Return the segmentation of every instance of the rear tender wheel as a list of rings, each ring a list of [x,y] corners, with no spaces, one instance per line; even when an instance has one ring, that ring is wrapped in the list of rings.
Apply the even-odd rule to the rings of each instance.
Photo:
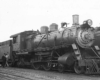
[[[21,67],[21,61],[17,61],[17,67]]]
[[[8,66],[11,67],[15,66],[14,65],[14,62],[8,62]]]
[[[24,59],[22,58],[20,58],[17,62],[17,66],[20,67],[24,67],[25,65]]]
[[[39,62],[34,62],[34,59],[31,59],[30,64],[31,62],[31,67],[36,70],[40,69],[40,68],[41,64],[40,66]]]
[[[58,64],[58,71],[60,72],[64,72],[65,70],[65,66],[62,64]]]
[[[83,66],[79,66],[78,62],[75,62],[74,69],[75,73],[79,74],[83,74],[85,72],[85,68]]]
[[[51,70],[52,66],[52,63],[49,61],[43,64],[43,69],[47,71]]]

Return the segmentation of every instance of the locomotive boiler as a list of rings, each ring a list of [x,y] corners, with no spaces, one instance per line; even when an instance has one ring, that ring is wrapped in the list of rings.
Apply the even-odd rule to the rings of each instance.
[[[12,65],[15,66],[21,67],[27,65],[28,65],[35,69],[41,69],[41,68],[45,70],[58,70],[59,72],[63,72],[67,70],[74,70],[77,74],[84,73],[90,74],[99,73],[100,71],[100,49],[95,39],[96,37],[95,31],[94,30],[92,26],[91,28],[92,22],[90,19],[85,21],[84,21],[82,25],[79,25],[79,16],[77,15],[73,15],[73,24],[71,27],[67,27],[67,23],[65,22],[61,23],[61,29],[62,30],[58,29],[58,25],[56,23],[52,23],[49,27],[49,29],[47,26],[43,26],[41,27],[41,31],[25,31],[11,36],[12,40],[10,43],[9,47],[11,48],[9,52],[11,52],[11,54],[9,53],[11,55],[10,64],[12,60]],[[0,47],[0,53],[2,48],[1,49]]]
[[[58,67],[58,71],[63,72],[66,68],[68,69],[73,68],[72,66],[74,65],[74,69],[76,73],[80,73],[84,72],[86,62],[89,62],[86,60],[84,61],[85,58],[89,58],[87,59],[93,58],[97,58],[99,57],[98,52],[95,52],[95,50],[92,46],[94,45],[94,37],[95,37],[92,27],[91,29],[91,25],[92,21],[91,20],[87,20],[86,23],[85,23],[80,26],[77,21],[74,21],[73,26],[71,27],[66,27],[62,29],[64,30],[58,30],[58,25],[54,23],[53,22],[50,26],[50,31],[48,31],[48,27],[46,26],[42,26],[41,30],[41,34],[38,34],[32,42],[33,48],[34,46],[35,55],[38,55],[39,58],[40,55],[40,61],[43,60],[43,62],[46,61],[48,61],[42,64],[42,65],[45,70],[50,70],[51,68],[51,66]],[[62,24],[67,26],[67,23],[62,23]],[[36,57],[33,59],[37,60],[39,59]],[[35,68],[37,68],[37,67],[33,65],[35,64],[31,65]],[[42,57],[45,55],[46,57],[46,59]],[[79,65],[81,70],[78,69]],[[74,17],[78,17],[76,14]],[[32,63],[34,63],[34,60],[32,60]],[[38,67],[39,69],[39,64]],[[74,20],[76,20],[75,18]]]

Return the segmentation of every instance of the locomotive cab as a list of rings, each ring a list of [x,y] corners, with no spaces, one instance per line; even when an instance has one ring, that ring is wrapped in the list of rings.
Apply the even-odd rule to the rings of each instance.
[[[20,33],[19,33],[11,36],[12,39],[13,37],[13,51],[17,53],[22,52],[28,51],[29,50],[28,46],[29,48],[31,45],[29,47],[28,43],[28,40],[31,38],[26,38],[29,36],[35,33],[32,31],[25,31]]]

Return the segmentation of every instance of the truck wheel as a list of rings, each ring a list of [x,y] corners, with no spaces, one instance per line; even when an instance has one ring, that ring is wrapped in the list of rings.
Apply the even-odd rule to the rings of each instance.
[[[74,67],[74,69],[75,73],[79,74],[83,74],[85,71],[85,67],[81,66],[79,66],[78,62],[75,62]]]
[[[48,71],[51,70],[52,66],[52,63],[49,61],[47,62],[42,65],[44,70]]]
[[[31,59],[30,63],[32,68],[36,70],[40,69],[40,65],[41,66],[38,62],[34,62],[34,59]]]
[[[64,72],[65,70],[65,66],[62,64],[58,64],[58,71],[60,72]]]

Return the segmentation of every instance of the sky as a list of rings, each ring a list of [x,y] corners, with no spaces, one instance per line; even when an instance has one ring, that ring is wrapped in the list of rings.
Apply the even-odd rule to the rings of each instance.
[[[40,27],[43,26],[48,26],[48,28],[51,23],[57,23],[59,26],[60,29],[61,25],[60,27],[61,22],[66,22],[71,24],[67,25],[70,27],[72,24],[72,15],[77,14],[79,15],[79,22],[81,25],[83,21],[89,19],[91,19],[93,22],[93,27],[100,26],[100,0],[0,0],[0,42],[4,41],[9,39],[11,35],[24,31],[29,30],[40,30]]]

